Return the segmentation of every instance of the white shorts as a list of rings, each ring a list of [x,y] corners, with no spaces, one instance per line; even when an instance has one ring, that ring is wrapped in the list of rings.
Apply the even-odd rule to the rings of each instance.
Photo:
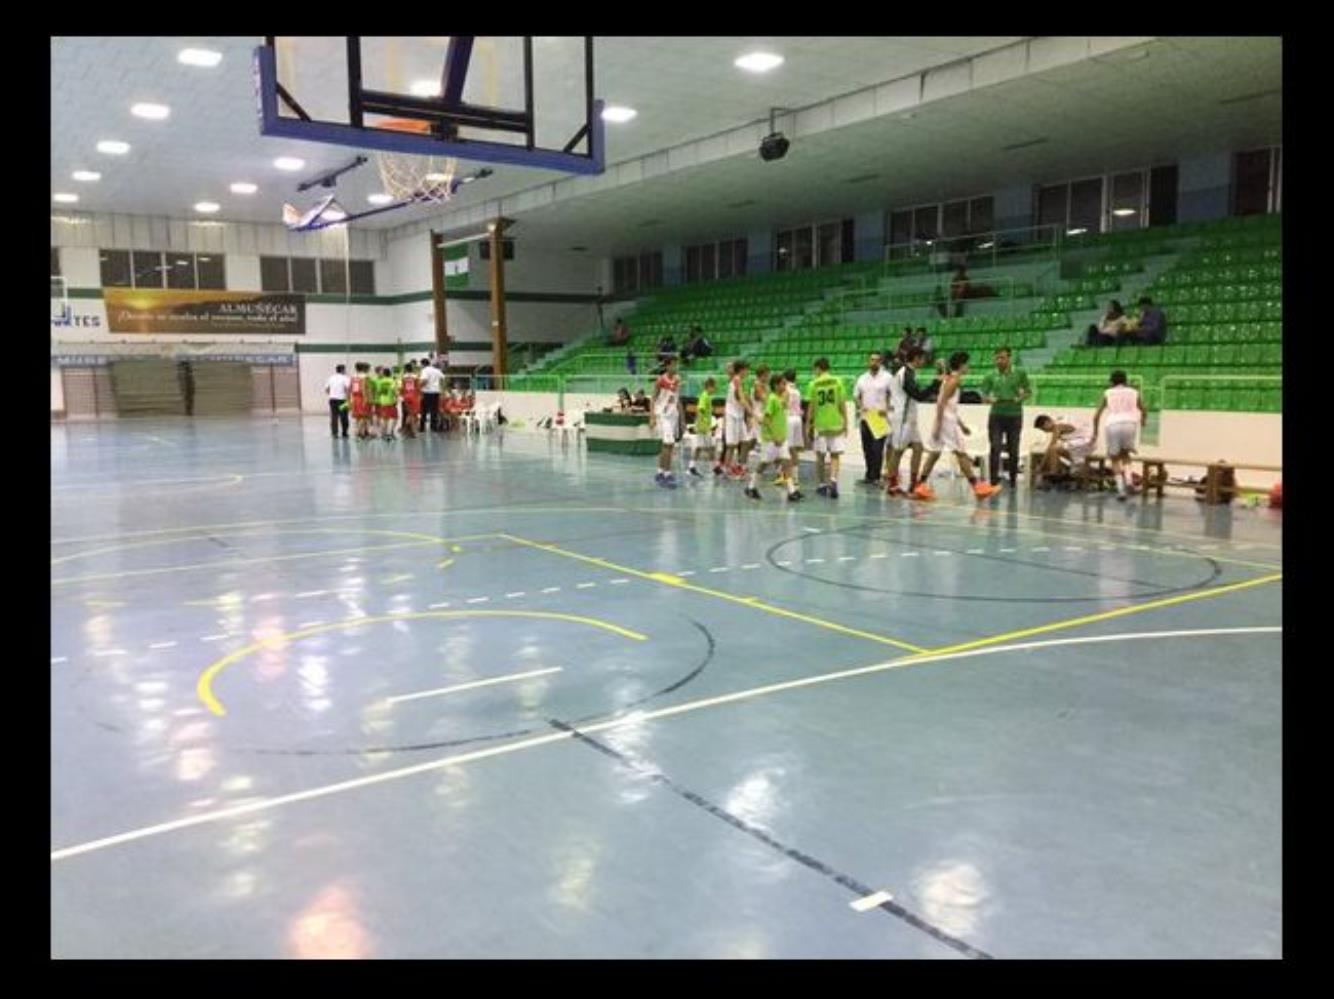
[[[726,415],[724,419],[724,443],[729,446],[738,444],[747,439],[744,417],[740,416]]]
[[[789,448],[801,449],[805,447],[804,422],[802,417],[789,414],[787,421],[787,444]]]
[[[678,417],[675,413],[657,416],[657,427],[662,444],[674,445],[678,437]]]
[[[899,421],[891,435],[891,447],[895,450],[903,450],[914,444],[919,445],[923,443],[918,423],[915,418],[910,420],[906,419]]]
[[[1071,459],[1076,462],[1081,462],[1093,451],[1093,441],[1087,438],[1079,437],[1066,438],[1063,444]]]
[[[789,460],[790,455],[789,448],[787,442],[776,442],[765,441],[761,446],[761,462],[766,463]]]
[[[1108,455],[1114,457],[1129,453],[1135,449],[1137,425],[1133,423],[1120,423],[1118,424],[1110,424],[1105,427],[1106,450]]]
[[[964,440],[959,424],[957,420],[941,419],[938,436],[930,442],[930,450],[938,452],[948,451],[959,452],[965,451]]]
[[[826,435],[816,431],[813,438],[813,450],[815,454],[823,454],[840,455],[845,452],[846,438],[844,434]]]
[[[763,412],[753,415],[751,423],[747,426],[744,439],[749,442],[757,442],[759,439],[759,428],[763,422]]]
[[[715,438],[712,430],[704,433],[697,432],[689,435],[685,443],[694,450],[710,449],[714,447]]]

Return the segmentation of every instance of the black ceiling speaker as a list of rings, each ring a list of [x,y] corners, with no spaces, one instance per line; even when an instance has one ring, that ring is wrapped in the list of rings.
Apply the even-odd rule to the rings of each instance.
[[[760,156],[765,161],[772,161],[782,159],[787,153],[790,146],[789,140],[781,133],[776,131],[774,127],[774,116],[776,112],[784,109],[771,109],[770,118],[770,133],[762,139],[760,146]]]

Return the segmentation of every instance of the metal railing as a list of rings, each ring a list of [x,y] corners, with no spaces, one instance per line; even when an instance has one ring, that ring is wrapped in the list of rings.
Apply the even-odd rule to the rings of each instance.
[[[877,287],[841,289],[827,299],[824,308],[813,315],[830,312],[871,311],[889,312],[908,308],[934,308],[947,314],[941,318],[953,318],[963,314],[969,305],[995,301],[1013,302],[1019,299],[1041,297],[1040,280],[1020,280],[1005,275],[977,280],[969,279],[970,291],[975,292],[979,287],[992,289],[996,294],[980,295],[974,294],[955,300],[950,293],[950,282],[945,278],[932,284],[884,290]]]
[[[894,265],[904,261],[915,261],[925,264],[929,269],[942,272],[955,269],[960,264],[972,268],[993,267],[1020,257],[1058,256],[1060,250],[1065,227],[1054,225],[1035,226],[998,230],[953,237],[937,237],[886,244],[884,248],[884,276],[892,276]]]

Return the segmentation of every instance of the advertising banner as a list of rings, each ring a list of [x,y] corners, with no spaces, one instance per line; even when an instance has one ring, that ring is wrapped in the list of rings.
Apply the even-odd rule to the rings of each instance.
[[[305,301],[302,295],[280,293],[207,290],[168,290],[107,288],[103,291],[109,330],[114,333],[135,334],[177,333],[218,335],[231,334],[305,335]]]

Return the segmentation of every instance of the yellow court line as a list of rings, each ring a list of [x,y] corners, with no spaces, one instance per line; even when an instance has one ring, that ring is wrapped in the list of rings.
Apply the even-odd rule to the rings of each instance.
[[[952,654],[1039,634],[1095,623],[1198,600],[1210,598],[1282,580],[1282,573],[1270,575],[1184,594],[1145,602],[1117,609],[1002,633],[988,637],[933,649],[924,654],[932,656]]]
[[[756,597],[743,597],[691,583],[680,577],[662,572],[646,572],[598,558],[584,555],[552,545],[533,541],[503,533],[496,535],[514,543],[585,562],[605,569],[728,601],[768,613],[814,625],[825,629],[922,654],[928,651],[922,647],[888,637],[848,627],[821,618],[792,611],[765,602]]]
[[[221,717],[227,713],[212,691],[213,682],[221,671],[234,663],[259,651],[327,632],[389,622],[420,619],[486,618],[527,618],[563,621],[591,626],[637,641],[647,641],[646,635],[594,618],[556,612],[505,610],[469,610],[447,611],[441,610],[356,618],[273,636],[254,642],[217,660],[205,669],[197,682],[197,695],[213,714]]]
[[[248,559],[238,559],[137,570],[56,578],[51,580],[51,586],[65,584],[148,575],[209,569],[224,569],[238,566],[373,551],[379,551],[437,543],[419,540],[380,545],[316,551],[277,556],[270,556]]]

